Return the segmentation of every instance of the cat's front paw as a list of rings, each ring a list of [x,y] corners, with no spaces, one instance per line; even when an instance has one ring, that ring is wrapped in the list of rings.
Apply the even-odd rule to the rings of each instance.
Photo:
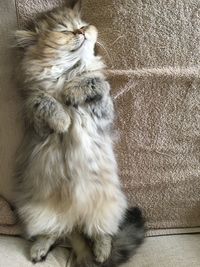
[[[88,94],[87,94],[85,102],[87,103],[91,102],[100,101],[102,99],[103,95],[103,94],[102,90],[98,90],[100,89],[101,82],[99,78],[90,78],[86,80],[86,85],[88,88]]]
[[[85,102],[86,96],[84,91],[80,87],[76,86],[76,87],[71,88],[67,90],[65,95],[64,97],[64,101],[67,106],[71,106],[70,105],[75,107]]]
[[[100,101],[105,93],[110,90],[108,82],[97,77],[93,78],[88,78],[86,82],[88,89],[89,89],[88,92],[86,99],[86,103],[98,101]]]
[[[55,131],[55,132],[60,133],[64,133],[68,131],[71,121],[69,115],[67,114],[57,114],[56,116],[52,117],[49,121],[49,127]]]
[[[71,105],[76,107],[77,106],[81,104],[93,102],[101,100],[104,94],[108,93],[110,90],[109,83],[106,81],[100,78],[96,77],[90,78],[91,77],[86,77],[86,78],[75,81],[68,83],[64,91],[63,95],[65,104],[69,107]]]

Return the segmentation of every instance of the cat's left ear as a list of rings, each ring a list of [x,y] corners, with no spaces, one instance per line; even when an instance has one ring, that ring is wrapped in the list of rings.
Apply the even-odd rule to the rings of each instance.
[[[81,12],[82,2],[81,0],[66,0],[66,3],[69,8],[73,9],[76,13],[80,13]]]

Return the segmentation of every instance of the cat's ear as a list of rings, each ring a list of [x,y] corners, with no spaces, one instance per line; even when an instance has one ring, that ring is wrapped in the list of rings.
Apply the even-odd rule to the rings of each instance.
[[[35,42],[36,44],[37,38],[37,33],[32,31],[26,30],[18,30],[15,32],[16,46],[18,47],[22,47],[24,48],[34,44]]]
[[[82,2],[81,0],[66,0],[66,4],[69,8],[73,9],[76,13],[80,13],[81,12]]]
[[[81,13],[82,5],[82,1],[80,0],[76,0],[78,1],[74,1],[76,2],[73,7],[73,10],[77,13]]]

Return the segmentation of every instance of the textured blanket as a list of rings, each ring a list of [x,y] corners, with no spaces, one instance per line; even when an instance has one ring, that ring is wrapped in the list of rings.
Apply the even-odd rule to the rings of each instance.
[[[83,13],[86,19],[96,25],[100,32],[99,39],[105,49],[101,48],[101,52],[106,60],[109,67],[108,75],[112,85],[117,113],[116,126],[120,134],[116,149],[118,158],[120,173],[130,203],[136,203],[144,210],[150,234],[163,234],[199,231],[200,221],[200,111],[200,30],[200,2],[196,0],[171,0],[167,1],[159,0],[109,0],[85,0]],[[49,1],[45,0],[16,0],[18,22],[20,27],[40,12],[61,4],[62,0]]]
[[[18,224],[15,216],[13,211],[11,207],[8,203],[4,198],[0,197],[0,234],[9,235],[19,235],[21,232],[19,224]]]

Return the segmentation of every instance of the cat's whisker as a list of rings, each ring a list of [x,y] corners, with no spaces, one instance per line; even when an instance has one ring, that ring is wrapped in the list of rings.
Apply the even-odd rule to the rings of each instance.
[[[125,37],[123,36],[125,35],[120,35],[122,36],[118,36],[114,42],[113,41],[112,46],[116,43],[117,43],[118,40]]]
[[[95,43],[98,45],[105,51],[108,58],[111,64],[111,69],[113,66],[113,61],[110,55],[104,45],[98,41]]]

